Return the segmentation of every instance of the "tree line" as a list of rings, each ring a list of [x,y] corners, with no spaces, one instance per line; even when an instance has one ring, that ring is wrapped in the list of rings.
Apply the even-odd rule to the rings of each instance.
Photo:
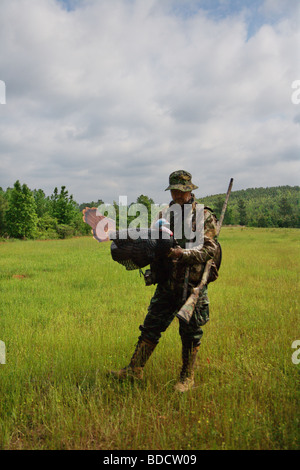
[[[90,234],[90,227],[82,221],[82,210],[86,207],[97,207],[104,203],[101,199],[86,203],[78,204],[68,192],[65,186],[61,186],[60,191],[56,186],[51,196],[46,196],[42,189],[31,190],[26,184],[21,184],[19,180],[15,182],[14,187],[3,190],[0,186],[0,237],[4,238],[31,239],[45,239],[66,238],[74,236],[81,236]],[[224,221],[224,225],[243,225],[257,227],[300,227],[300,219],[299,200],[300,190],[299,186],[292,187],[288,186],[279,186],[268,188],[254,188],[232,192],[229,201]],[[219,218],[225,197],[225,193],[199,198],[199,202],[212,208]],[[135,202],[146,205],[148,212],[148,225],[150,225],[152,199],[144,195],[140,195]],[[114,202],[115,211],[118,217],[118,204]],[[128,224],[135,217],[128,215]]]
[[[60,191],[56,186],[51,196],[46,196],[42,189],[36,189],[32,190],[25,184],[21,184],[18,179],[12,188],[8,188],[4,191],[0,186],[0,238],[5,239],[62,239],[74,236],[83,236],[91,233],[91,229],[83,220],[82,210],[87,207],[98,207],[105,202],[101,199],[85,203],[78,204],[69,193],[65,186],[61,186]],[[149,216],[145,223],[150,225],[151,219],[151,205],[155,202],[150,198],[142,195],[137,198],[137,203],[143,204],[147,207]],[[117,219],[116,224],[118,228],[119,207],[114,200],[113,205]],[[128,224],[134,220],[134,216],[128,215]]]
[[[244,190],[234,191],[231,193],[224,220],[224,225],[240,225],[254,227],[283,227],[300,228],[300,208],[299,204],[300,196],[300,186],[276,186],[278,187],[260,188],[251,188]],[[217,216],[220,215],[225,197],[225,193],[202,198],[201,202],[215,210]]]
[[[73,196],[69,194],[65,186],[61,187],[60,192],[56,187],[51,196],[46,196],[42,189],[35,190],[31,191],[26,184],[21,185],[18,179],[15,183],[13,188],[9,188],[5,191],[0,187],[0,236],[6,238],[29,239],[51,239],[85,235],[89,233],[89,227],[83,222],[81,213],[78,204],[74,201]]]

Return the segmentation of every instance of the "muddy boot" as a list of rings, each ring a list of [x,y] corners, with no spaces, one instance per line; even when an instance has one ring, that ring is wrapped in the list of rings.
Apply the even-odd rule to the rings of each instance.
[[[116,371],[110,371],[111,375],[120,380],[127,378],[127,377],[141,380],[143,377],[143,369],[147,361],[151,355],[157,344],[155,344],[146,339],[139,339],[134,353],[128,366],[120,370]]]
[[[174,390],[183,393],[193,388],[194,384],[194,369],[197,353],[201,345],[194,347],[189,347],[186,345],[182,344],[182,363],[183,363],[179,381],[174,387]]]

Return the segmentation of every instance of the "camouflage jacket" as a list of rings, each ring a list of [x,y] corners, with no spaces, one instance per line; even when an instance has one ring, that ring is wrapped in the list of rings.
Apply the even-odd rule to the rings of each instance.
[[[218,244],[216,239],[217,231],[217,219],[212,210],[207,207],[204,208],[204,220],[201,227],[201,231],[204,223],[204,232],[201,234],[203,242],[198,245],[187,248],[189,241],[185,236],[184,229],[181,237],[177,238],[174,230],[174,226],[176,222],[172,216],[171,207],[175,203],[171,202],[168,209],[164,213],[159,215],[170,220],[170,227],[173,232],[178,244],[183,250],[183,256],[178,260],[162,259],[150,267],[157,272],[158,283],[167,282],[175,288],[182,286],[184,282],[184,278],[186,267],[190,266],[189,283],[190,287],[196,286],[200,281],[204,270],[205,264],[208,260],[214,257],[218,248]],[[190,216],[184,215],[182,207],[181,214],[177,214],[177,217],[181,217],[182,225],[185,217],[186,223],[190,224],[195,234],[197,229],[196,216],[196,202],[193,194],[189,202],[191,206],[190,211]],[[218,270],[214,262],[210,273],[209,282],[214,281],[218,276]]]

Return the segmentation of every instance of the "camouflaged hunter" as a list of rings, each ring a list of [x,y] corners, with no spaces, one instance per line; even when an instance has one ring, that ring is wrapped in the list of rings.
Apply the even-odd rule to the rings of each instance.
[[[148,307],[148,312],[143,323],[139,328],[141,332],[134,353],[128,366],[118,371],[110,371],[114,376],[120,379],[128,377],[142,379],[144,366],[159,342],[161,335],[168,327],[184,303],[183,296],[185,286],[188,297],[192,291],[200,282],[207,261],[213,259],[220,248],[216,238],[217,232],[217,218],[211,209],[204,207],[204,240],[202,245],[186,248],[187,240],[183,234],[181,239],[176,239],[178,246],[170,250],[170,254],[159,259],[150,265],[157,287]],[[179,332],[182,344],[182,366],[179,380],[174,389],[181,392],[189,391],[194,385],[194,369],[197,354],[203,333],[202,327],[209,319],[209,302],[207,292],[207,286],[205,286],[198,299],[189,323],[179,319]],[[169,187],[165,190],[171,190],[172,196],[174,190],[185,193],[186,204],[191,214],[190,221],[193,231],[197,230],[196,221],[196,203],[195,198],[191,191],[197,188],[191,181],[191,174],[183,170],[172,172],[169,178]],[[166,212],[160,216],[166,217],[170,216],[170,229],[174,231],[175,218],[171,208],[175,204],[174,197]],[[214,281],[218,276],[218,263],[213,262],[210,273],[209,282]],[[182,204],[180,217],[184,218],[184,208]],[[186,273],[187,266],[189,270],[189,275],[187,280]]]

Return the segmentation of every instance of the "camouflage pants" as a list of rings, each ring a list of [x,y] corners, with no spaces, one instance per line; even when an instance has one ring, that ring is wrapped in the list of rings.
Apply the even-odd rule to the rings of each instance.
[[[183,304],[182,298],[183,292],[183,288],[171,289],[167,284],[158,284],[149,306],[148,311],[143,324],[139,327],[142,333],[140,337],[149,339],[153,343],[158,343],[162,333],[166,330]],[[183,343],[194,347],[199,345],[203,334],[202,326],[209,320],[209,303],[207,295],[207,289],[206,287],[197,303],[193,316],[188,324],[179,318],[179,333]]]

